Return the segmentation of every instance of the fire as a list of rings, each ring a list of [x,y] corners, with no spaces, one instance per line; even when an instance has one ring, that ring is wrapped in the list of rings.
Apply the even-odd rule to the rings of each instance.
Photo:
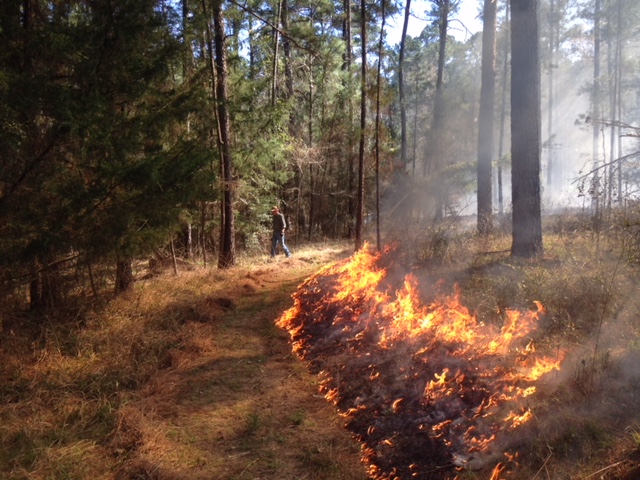
[[[534,415],[527,402],[536,392],[537,382],[545,375],[560,368],[562,356],[552,359],[539,356],[531,339],[545,308],[538,302],[534,311],[507,311],[501,327],[480,322],[461,302],[459,289],[425,306],[420,300],[418,279],[413,275],[407,275],[400,289],[392,291],[386,286],[386,269],[379,266],[385,258],[364,248],[347,260],[326,267],[302,284],[294,297],[294,305],[276,323],[289,332],[295,352],[322,378],[321,389],[329,401],[337,406],[350,428],[363,445],[363,456],[372,478],[431,478],[426,473],[436,465],[450,468],[483,465],[483,458],[492,459],[509,434],[532,422]],[[496,468],[491,478],[499,478],[502,468]]]

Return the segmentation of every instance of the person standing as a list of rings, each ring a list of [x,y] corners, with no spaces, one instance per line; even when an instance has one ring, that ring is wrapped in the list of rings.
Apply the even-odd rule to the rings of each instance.
[[[286,222],[283,214],[280,211],[278,206],[274,206],[272,210],[273,222],[271,252],[271,258],[275,257],[277,250],[278,243],[280,243],[287,258],[291,256],[291,252],[286,245],[285,240],[285,236]]]

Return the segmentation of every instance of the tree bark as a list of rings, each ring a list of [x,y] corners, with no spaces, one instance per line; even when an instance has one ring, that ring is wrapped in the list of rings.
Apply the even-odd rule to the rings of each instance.
[[[42,261],[35,260],[32,267],[33,271],[33,277],[30,283],[30,309],[42,308],[46,310],[50,310],[62,304],[62,297],[60,268],[51,255],[46,255]]]
[[[385,0],[381,0],[381,13],[382,19],[378,49],[377,81],[376,88],[376,104],[375,127],[375,157],[376,207],[376,247],[379,252],[381,249],[380,214],[380,161],[380,103],[381,81],[381,68],[383,56],[383,44],[384,40],[386,15],[385,8]]]
[[[282,27],[285,33],[282,38],[284,61],[285,89],[286,100],[290,102],[294,97],[294,85],[292,61],[292,51],[290,39],[288,35],[289,25],[289,5],[288,0],[282,0],[282,11],[281,13]],[[295,115],[292,113],[289,118],[289,133],[292,138],[296,136],[296,130],[297,121]]]
[[[360,250],[364,245],[363,234],[364,206],[364,175],[365,139],[366,117],[366,74],[367,52],[366,17],[366,0],[361,0],[361,40],[362,44],[361,73],[361,102],[359,154],[358,173],[357,208],[356,217],[355,249]]]
[[[354,234],[354,225],[353,220],[355,216],[356,203],[355,200],[355,167],[353,117],[353,98],[351,94],[352,89],[351,75],[347,75],[346,90],[348,92],[347,99],[347,149],[346,153],[347,183],[348,221],[347,233],[348,237],[352,238]],[[345,51],[343,59],[343,70],[348,73],[352,70],[352,31],[351,0],[343,0],[344,15],[343,26],[343,40],[345,43]]]
[[[279,34],[282,0],[279,0],[277,4],[276,12],[273,31],[273,55],[272,72],[271,95],[271,105],[272,107],[276,105],[278,82],[279,41]]]
[[[498,170],[497,174],[498,192],[498,211],[501,216],[504,212],[503,177],[502,167],[502,163],[504,143],[504,133],[506,121],[506,95],[508,83],[509,71],[509,62],[510,38],[508,29],[510,20],[510,15],[509,0],[507,0],[505,12],[505,33],[503,53],[503,72],[501,90],[501,95],[500,126],[498,152]]]
[[[482,67],[480,101],[478,121],[478,153],[477,176],[478,187],[477,196],[478,209],[477,220],[477,227],[480,234],[487,234],[491,230],[492,218],[492,163],[494,151],[494,111],[495,89],[495,40],[497,0],[485,0],[483,16],[482,53]]]
[[[543,254],[541,218],[540,177],[540,143],[541,129],[540,94],[539,41],[537,14],[538,0],[511,0],[512,16],[511,42],[512,46],[511,79],[512,77],[511,100],[512,111],[511,120],[512,154],[512,196],[513,210],[511,255],[528,258]]]
[[[230,119],[228,109],[227,67],[224,28],[224,20],[222,8],[222,0],[214,0],[213,5],[214,38],[215,52],[217,113],[219,126],[218,131],[218,142],[221,155],[221,162],[223,195],[222,208],[223,215],[221,227],[221,242],[218,260],[218,268],[227,268],[236,264],[235,241],[235,227],[233,206],[234,198],[234,188],[232,174],[232,155],[230,141],[231,137],[230,128]]]
[[[174,240],[172,236],[170,243],[170,247],[171,251],[174,274],[174,275],[178,276],[178,270],[177,259],[175,249]]]
[[[193,256],[193,235],[192,237],[193,230],[191,222],[187,222],[185,236],[185,254],[186,258],[191,259]]]
[[[402,164],[406,166],[407,160],[407,120],[404,85],[404,60],[405,44],[408,27],[408,23],[410,15],[410,10],[411,0],[407,0],[405,7],[403,27],[399,49],[398,72],[398,81],[400,114],[401,118],[401,156]],[[415,157],[414,159],[414,170],[415,168]]]
[[[431,146],[424,172],[425,176],[430,171],[435,174],[438,175],[442,166],[442,142],[444,134],[444,115],[445,111],[444,98],[444,74],[449,12],[450,4],[450,0],[443,0],[439,2],[439,42],[438,59],[435,96],[433,114],[433,119],[430,137],[431,139]],[[434,197],[436,201],[434,221],[438,221],[443,218],[446,192],[446,186],[439,184],[435,193]]]
[[[316,203],[315,192],[317,181],[315,178],[314,169],[314,163],[310,161],[309,166],[309,214],[308,239],[311,240],[312,238],[314,226],[316,224],[315,209]],[[314,140],[313,135],[313,121],[314,109],[313,94],[314,90],[313,85],[313,76],[309,74],[309,92],[308,96],[309,100],[308,105],[308,145],[311,149]]]
[[[623,86],[622,82],[623,76],[623,51],[622,30],[623,26],[622,11],[622,1],[617,1],[617,33],[616,35],[617,43],[616,82],[618,86],[618,92],[616,109],[619,122],[617,132],[618,148],[617,146],[618,155],[622,155],[622,127],[621,125],[623,109],[622,90]],[[618,204],[623,205],[623,196],[622,187],[623,171],[624,161],[618,162],[617,176]]]
[[[554,91],[554,66],[556,45],[555,34],[557,20],[555,4],[555,0],[550,0],[549,43],[549,55],[548,78],[549,89],[548,93],[547,122],[547,176],[546,180],[547,186],[551,187],[553,183],[553,125]]]
[[[116,269],[115,290],[116,294],[122,293],[129,290],[133,289],[133,282],[132,259],[126,259],[124,260],[118,260],[116,265]]]
[[[206,202],[202,201],[201,207],[200,224],[200,239],[202,258],[205,268],[208,264],[208,259],[206,247],[206,241],[207,237],[206,228]]]
[[[601,215],[600,194],[600,185],[601,181],[599,173],[600,160],[599,137],[599,132],[601,120],[600,105],[600,17],[601,13],[600,4],[600,0],[595,0],[594,15],[594,48],[593,52],[594,56],[593,82],[592,89],[592,113],[591,117],[592,127],[592,151],[593,177],[591,191],[593,200],[595,207],[595,217],[597,222]]]

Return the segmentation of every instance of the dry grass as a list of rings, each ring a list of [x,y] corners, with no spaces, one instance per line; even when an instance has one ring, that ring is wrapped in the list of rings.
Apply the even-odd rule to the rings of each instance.
[[[433,249],[433,239],[413,243],[414,247],[399,252],[405,262],[421,266],[413,270],[421,279],[423,297],[428,299],[444,289],[450,292],[455,284],[460,286],[462,304],[467,306],[484,322],[500,322],[500,312],[510,308],[533,308],[533,301],[539,301],[548,309],[541,327],[534,339],[538,348],[550,354],[565,355],[562,371],[550,376],[545,387],[550,392],[531,406],[536,416],[511,473],[507,468],[501,478],[560,480],[613,479],[640,479],[640,450],[637,433],[640,423],[640,300],[637,288],[640,278],[637,263],[637,245],[614,228],[610,234],[598,236],[583,224],[565,218],[556,220],[545,229],[543,258],[532,260],[515,259],[509,256],[510,236],[503,234],[480,239],[472,235],[438,231],[438,250]],[[460,478],[477,480],[484,479],[484,473],[465,472]]]
[[[112,301],[103,309],[90,309],[72,316],[47,319],[15,316],[6,324],[1,346],[0,477],[11,479],[245,479],[254,478],[365,479],[364,468],[359,462],[359,448],[342,428],[331,407],[316,394],[316,381],[290,353],[287,335],[274,326],[274,321],[290,303],[295,286],[321,265],[351,252],[348,245],[328,245],[299,250],[292,259],[270,262],[264,257],[241,260],[241,266],[224,272],[196,268],[174,276],[171,270],[136,284],[134,291]]]
[[[14,311],[1,312],[4,330],[0,333],[0,479],[111,479],[206,480],[278,479],[341,480],[366,478],[358,447],[343,428],[332,406],[316,393],[317,381],[291,353],[287,335],[273,323],[291,303],[290,296],[301,281],[327,262],[351,254],[351,244],[300,247],[293,258],[269,262],[265,256],[242,259],[238,267],[223,272],[195,267],[174,276],[171,268],[137,282],[134,291],[102,306],[84,306],[46,318]],[[424,300],[457,283],[461,287],[462,301],[484,321],[498,320],[497,312],[509,308],[530,308],[536,299],[549,310],[537,342],[542,348],[568,351],[563,370],[554,380],[563,387],[533,407],[537,419],[519,463],[520,478],[553,480],[626,479],[640,478],[640,401],[640,343],[638,273],[631,250],[618,238],[594,240],[593,234],[565,222],[552,225],[545,235],[545,258],[533,261],[511,259],[507,234],[480,239],[451,230],[440,230],[424,241],[405,230],[405,243],[390,270],[390,278],[403,276],[409,266],[420,279]],[[475,472],[460,472],[460,479],[485,480]]]

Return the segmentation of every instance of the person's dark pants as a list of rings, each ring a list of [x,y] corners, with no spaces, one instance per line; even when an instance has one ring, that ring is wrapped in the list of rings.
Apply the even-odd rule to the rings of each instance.
[[[274,233],[272,237],[271,254],[271,258],[275,257],[277,250],[278,243],[280,243],[285,254],[288,258],[291,254],[285,242],[285,237],[284,233]]]

